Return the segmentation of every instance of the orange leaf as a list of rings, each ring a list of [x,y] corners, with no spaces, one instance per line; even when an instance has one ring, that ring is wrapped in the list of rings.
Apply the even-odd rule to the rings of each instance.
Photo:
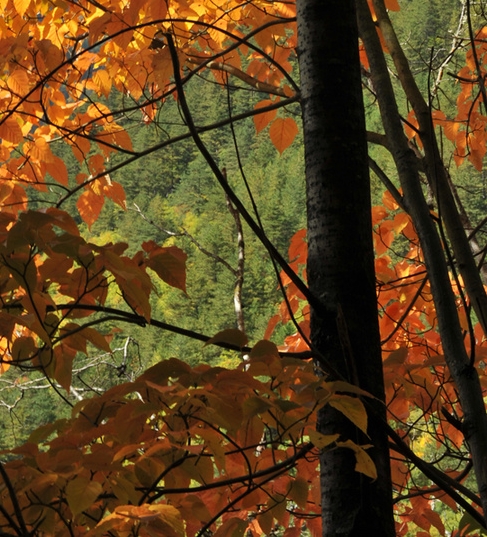
[[[12,346],[11,353],[12,360],[16,362],[21,362],[31,358],[36,348],[34,341],[32,337],[21,336],[16,338]]]
[[[13,116],[9,116],[4,120],[0,122],[0,138],[14,144],[17,144],[21,142],[23,138],[22,130],[17,121]]]
[[[95,194],[92,190],[87,190],[82,193],[78,200],[76,204],[81,217],[90,228],[97,219],[99,215],[104,204],[104,197],[100,195]]]
[[[108,353],[112,352],[111,351],[110,347],[105,337],[96,330],[90,327],[86,327],[82,329],[81,335],[85,338],[91,343],[98,348]]]
[[[54,369],[52,376],[69,394],[72,380],[72,367],[74,358],[77,352],[66,345],[62,345],[55,348],[52,360]]]
[[[291,239],[289,248],[288,253],[289,258],[291,262],[299,259],[305,265],[307,257],[307,229],[301,229],[293,235]]]
[[[67,168],[63,160],[58,157],[53,155],[53,161],[46,163],[46,170],[56,181],[65,186],[68,186],[68,173]]]
[[[307,502],[309,486],[308,482],[302,478],[298,477],[293,481],[291,489],[288,496],[292,500],[302,509],[305,509],[307,505]]]
[[[269,339],[273,332],[277,324],[281,319],[281,315],[275,314],[269,321],[264,335],[264,339]]]
[[[93,75],[92,79],[96,87],[94,88],[98,95],[103,95],[106,97],[108,97],[110,93],[112,82],[112,80],[106,70],[102,69],[97,69]]]
[[[277,115],[277,110],[273,110],[265,112],[253,116],[253,118],[257,133],[261,132]],[[265,99],[257,103],[254,107],[255,111],[256,110],[270,105],[274,103],[269,99]]]
[[[106,196],[119,205],[122,209],[126,210],[126,200],[125,191],[121,184],[112,180],[111,184],[104,186],[103,190]]]
[[[294,119],[290,118],[276,118],[272,123],[269,132],[270,138],[277,150],[281,153],[290,146],[298,132],[298,128]]]
[[[399,11],[400,9],[400,7],[397,0],[385,0],[385,8],[391,11]]]
[[[257,342],[253,347],[250,354],[250,358],[260,360],[267,358],[279,358],[279,354],[277,346],[272,342],[264,339]]]
[[[7,80],[8,88],[12,90],[12,92],[18,95],[24,95],[28,92],[29,88],[29,79],[27,73],[24,69],[17,69],[11,73]]]

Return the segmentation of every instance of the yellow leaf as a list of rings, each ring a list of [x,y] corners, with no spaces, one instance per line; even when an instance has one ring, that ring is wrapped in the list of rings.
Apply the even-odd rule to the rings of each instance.
[[[329,446],[339,438],[339,434],[328,435],[324,435],[316,431],[312,430],[308,432],[311,441],[317,448],[321,449],[325,448]]]
[[[114,513],[110,514],[99,523],[98,527],[103,527],[106,531],[106,523],[112,519],[119,520],[123,517],[131,521],[139,521],[147,524],[156,519],[162,522],[166,526],[166,530],[163,534],[184,536],[184,526],[179,511],[173,506],[165,504],[144,504],[139,506],[135,505],[116,506]]]
[[[101,483],[92,481],[84,477],[76,477],[75,479],[69,482],[66,488],[66,498],[69,506],[74,516],[89,508],[96,500],[102,491]]]
[[[16,10],[20,17],[23,17],[29,6],[30,6],[31,0],[14,0],[13,2]]]
[[[181,516],[180,512],[174,506],[165,504],[155,503],[157,504],[153,504],[147,505],[149,511],[155,514],[169,526],[179,535],[184,535],[184,525]]]
[[[355,470],[373,479],[377,479],[377,471],[375,465],[370,456],[366,453],[365,449],[371,447],[370,445],[360,446],[351,441],[352,440],[347,440],[343,442],[337,442],[337,446],[343,448],[351,449],[355,453],[356,463]]]
[[[366,434],[367,432],[367,414],[364,406],[362,402],[359,398],[346,395],[340,395],[336,394],[331,396],[328,402],[332,407],[338,410],[354,423],[358,428]]]
[[[366,452],[365,450],[359,447],[359,449],[355,451],[356,463],[355,470],[375,480],[377,477],[377,471],[374,463],[371,458]]]
[[[269,134],[272,142],[279,152],[281,153],[290,146],[298,132],[298,128],[294,119],[290,118],[276,118],[272,123],[270,127]]]

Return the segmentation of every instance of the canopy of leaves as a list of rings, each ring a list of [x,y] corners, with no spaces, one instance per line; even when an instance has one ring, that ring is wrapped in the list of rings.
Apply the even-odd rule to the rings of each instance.
[[[295,118],[299,90],[295,70],[295,4],[268,0],[212,2],[177,0],[95,1],[0,0],[0,295],[0,368],[12,391],[22,378],[18,371],[38,370],[59,390],[73,394],[73,374],[81,355],[112,356],[123,324],[131,324],[144,352],[141,374],[107,389],[105,385],[90,400],[79,397],[70,414],[56,419],[45,411],[47,424],[31,433],[26,443],[3,452],[0,494],[0,528],[18,535],[67,535],[214,536],[269,535],[279,526],[286,537],[321,534],[317,450],[348,449],[354,453],[357,471],[374,480],[376,472],[365,446],[335,434],[326,437],[316,432],[316,409],[328,404],[346,416],[360,431],[367,432],[367,395],[354,386],[318,375],[309,347],[309,308],[299,282],[306,279],[306,241],[303,226],[300,139]],[[393,427],[408,447],[392,455],[398,534],[446,535],[444,509],[458,510],[450,490],[459,490],[475,506],[477,495],[464,485],[470,469],[457,392],[446,367],[421,246],[410,218],[389,193],[373,209],[379,310],[388,406]],[[467,161],[481,171],[486,150],[484,109],[485,31],[482,27],[462,60],[457,89],[447,88],[457,103],[432,112],[432,122],[447,141],[457,166]],[[221,284],[233,292],[237,255],[234,226],[225,208],[221,185],[232,203],[258,196],[265,235],[248,240],[246,253],[253,258],[243,298],[249,305],[251,348],[245,335],[231,327],[232,304],[209,292]],[[485,337],[462,296],[462,280],[451,275],[471,359],[485,388]],[[281,249],[291,239],[280,280],[287,299],[277,305],[276,283],[268,270],[265,236]],[[202,340],[227,347],[225,358],[246,354],[234,369],[199,362]],[[171,330],[198,339],[198,348],[170,343],[147,329]],[[404,109],[405,127],[412,147],[420,154],[421,145],[416,114]],[[452,489],[435,487],[418,472],[434,466],[445,473]],[[434,40],[435,3],[428,4],[428,39]],[[176,330],[172,323],[183,309],[189,322]],[[129,353],[124,346],[123,361],[111,366],[124,374]],[[246,237],[255,222],[242,208]],[[247,153],[236,158],[237,138]],[[228,89],[206,89],[214,80]],[[397,11],[397,1],[388,0],[384,6]],[[365,82],[369,63],[362,53]],[[285,341],[280,350],[268,340]],[[473,519],[462,521],[464,534]],[[186,355],[171,358],[174,348]],[[252,89],[244,96],[234,90]]]

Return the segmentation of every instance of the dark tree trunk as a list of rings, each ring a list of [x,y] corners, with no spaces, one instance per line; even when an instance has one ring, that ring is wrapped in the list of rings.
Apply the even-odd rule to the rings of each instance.
[[[371,443],[375,446],[369,450],[378,470],[378,479],[374,481],[356,472],[354,455],[350,450],[340,449],[321,454],[321,473],[323,536],[393,536],[392,497],[387,436],[380,420],[385,420],[383,378],[377,315],[370,207],[370,194],[365,125],[361,85],[354,0],[298,0],[298,47],[301,78],[303,124],[305,147],[308,223],[308,283],[313,294],[323,305],[312,309],[311,332],[312,344],[342,377],[373,394],[377,399],[375,411],[369,418],[369,439],[363,437],[340,413],[325,407],[319,417],[319,430],[325,434],[340,433],[343,439],[350,439],[357,443]]]

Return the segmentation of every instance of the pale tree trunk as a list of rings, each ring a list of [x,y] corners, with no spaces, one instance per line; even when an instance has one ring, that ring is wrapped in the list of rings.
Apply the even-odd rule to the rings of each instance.
[[[323,536],[393,536],[392,497],[387,436],[380,419],[385,420],[384,392],[374,273],[367,149],[358,52],[358,42],[354,0],[297,0],[298,43],[306,170],[308,223],[308,280],[311,292],[322,305],[313,307],[311,319],[311,344],[342,377],[373,394],[377,399],[374,415],[369,417],[369,439],[365,438],[339,413],[328,407],[320,412],[318,428],[324,434],[337,433],[358,443],[372,443],[374,447],[369,450],[378,470],[378,479],[374,481],[356,472],[354,454],[348,450],[340,449],[321,454],[321,476]]]

